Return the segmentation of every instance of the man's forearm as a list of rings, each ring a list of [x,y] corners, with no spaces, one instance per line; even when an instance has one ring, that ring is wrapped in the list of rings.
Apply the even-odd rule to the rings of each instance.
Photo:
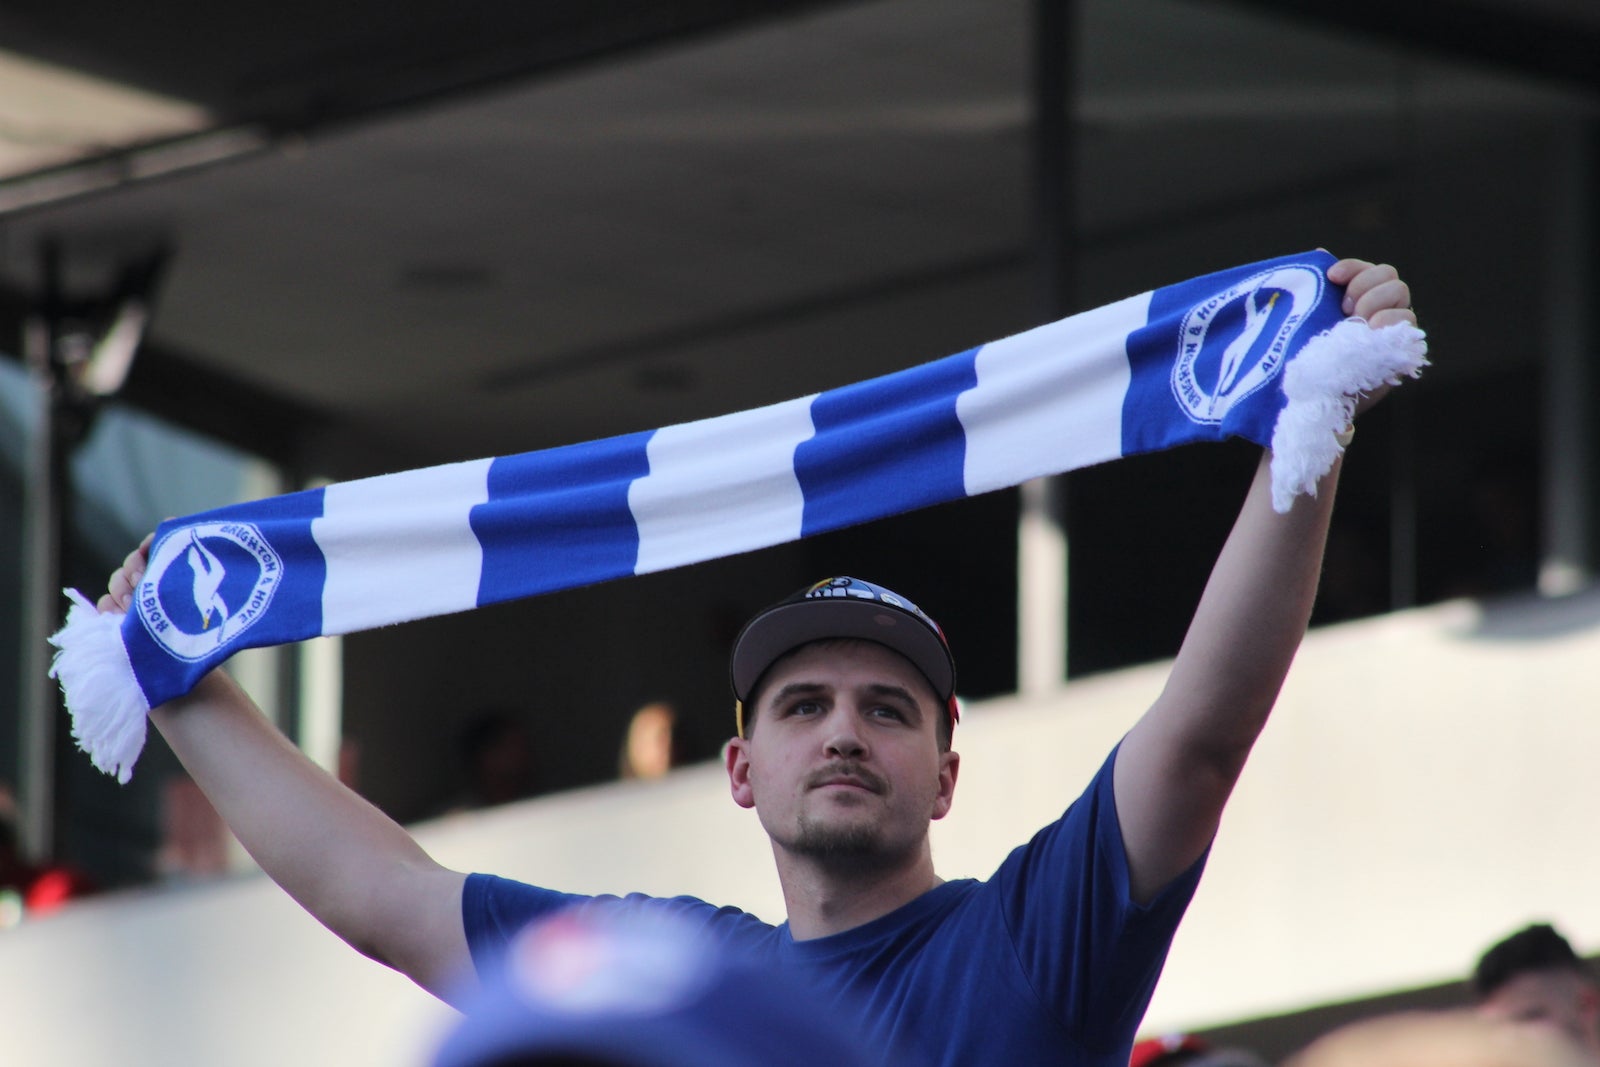
[[[1201,855],[1216,831],[1222,810],[1276,699],[1308,621],[1315,593],[1338,468],[1323,479],[1316,498],[1300,497],[1287,515],[1272,511],[1268,459],[1264,456],[1239,516],[1216,563],[1164,690],[1122,743],[1115,771],[1116,797],[1135,899],[1148,900]]]
[[[440,867],[389,817],[319,768],[274,727],[225,673],[213,672],[190,695],[151,711],[153,722],[244,847],[268,875],[323,924],[358,950],[403,972],[438,994],[467,970],[466,946],[459,919],[460,875]]]
[[[1315,598],[1339,473],[1339,464],[1320,482],[1316,497],[1299,496],[1289,514],[1277,514],[1270,505],[1269,456],[1263,456],[1242,509],[1213,570],[1177,657],[1162,699],[1177,698],[1184,706],[1181,730],[1198,750],[1214,749],[1219,760],[1243,759],[1270,712],[1306,630]]]

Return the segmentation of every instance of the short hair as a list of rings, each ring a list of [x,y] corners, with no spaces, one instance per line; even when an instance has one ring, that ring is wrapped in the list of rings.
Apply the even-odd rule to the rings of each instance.
[[[1595,978],[1586,962],[1576,954],[1567,940],[1548,923],[1537,923],[1513,933],[1488,949],[1479,960],[1471,978],[1471,992],[1478,1001],[1485,1000],[1506,984],[1525,973],[1555,970],[1562,970],[1576,974],[1588,982],[1595,983]]]

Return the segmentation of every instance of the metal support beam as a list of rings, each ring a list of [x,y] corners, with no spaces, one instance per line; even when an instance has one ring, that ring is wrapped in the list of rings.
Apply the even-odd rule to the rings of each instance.
[[[52,650],[47,642],[62,618],[63,559],[72,523],[70,461],[74,450],[85,438],[102,401],[122,388],[149,320],[151,302],[169,252],[162,247],[122,263],[116,284],[107,294],[88,300],[69,300],[64,292],[63,249],[49,238],[40,246],[40,289],[24,314],[21,345],[34,389],[35,410],[24,494],[24,527],[18,732],[20,835],[24,850],[33,860],[59,855],[58,811],[61,791],[57,780],[61,702],[57,686],[48,676]]]
[[[1033,188],[1037,301],[1040,312],[1048,322],[1072,311],[1071,302],[1075,200],[1075,174],[1072,137],[1073,84],[1071,76],[1076,4],[1073,0],[1034,0],[1031,91]]]
[[[1317,0],[1226,0],[1232,6],[1260,9],[1272,19],[1293,19],[1350,33],[1385,39],[1403,48],[1450,60],[1463,60],[1494,65],[1515,74],[1589,92],[1600,90],[1600,26],[1582,0],[1566,3],[1531,3],[1524,0],[1409,0],[1405,4],[1386,0],[1354,0],[1334,5]],[[1198,0],[1207,5],[1216,5],[1218,0]]]
[[[1545,303],[1538,318],[1547,324],[1542,427],[1543,537],[1538,586],[1546,596],[1565,595],[1582,587],[1595,575],[1597,562],[1594,525],[1596,446],[1593,423],[1600,410],[1594,361],[1600,353],[1594,342],[1594,236],[1597,231],[1595,196],[1600,183],[1596,173],[1596,126],[1592,121],[1576,120],[1556,144],[1543,200],[1550,208],[1546,217],[1547,249]]]
[[[60,614],[61,554],[68,447],[63,417],[64,396],[56,355],[59,314],[59,263],[54,249],[48,247],[43,255],[44,293],[39,310],[24,323],[22,346],[34,386],[35,410],[24,494],[22,653],[20,658],[18,796],[21,845],[30,860],[49,856],[55,852],[56,766],[56,732],[60,708],[57,686],[47,675],[51,652],[46,640]]]
[[[1032,27],[1032,175],[1036,253],[1036,303],[1043,321],[1058,319],[1070,311],[1072,269],[1075,171],[1072,165],[1071,66],[1075,5],[1071,0],[1035,0]],[[1025,695],[1047,694],[1065,681],[1067,636],[1067,541],[1063,515],[1062,478],[1028,482],[1021,489],[1018,537],[1018,690]]]

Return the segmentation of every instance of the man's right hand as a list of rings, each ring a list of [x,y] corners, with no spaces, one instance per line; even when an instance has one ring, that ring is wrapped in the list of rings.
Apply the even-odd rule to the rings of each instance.
[[[102,613],[126,613],[132,606],[134,592],[143,577],[148,564],[148,553],[154,537],[152,533],[145,536],[136,549],[129,553],[119,568],[110,575],[107,593],[101,596],[97,603],[97,610]]]

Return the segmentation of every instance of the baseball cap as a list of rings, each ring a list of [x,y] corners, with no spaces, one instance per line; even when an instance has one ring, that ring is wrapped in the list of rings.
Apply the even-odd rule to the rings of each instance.
[[[822,1007],[823,1001],[794,978],[711,940],[702,927],[664,908],[630,909],[581,905],[536,922],[512,938],[502,963],[437,1050],[431,1067],[473,1067],[581,1059],[627,1067],[745,1067],[757,1063],[774,1067],[865,1067],[886,1062],[876,1049],[871,1053],[853,1026]]]
[[[846,575],[821,580],[762,610],[747,622],[733,644],[730,662],[731,685],[739,706],[741,736],[743,732],[742,710],[763,674],[783,655],[811,641],[836,638],[852,638],[876,642],[901,654],[926,677],[939,699],[947,703],[952,728],[960,716],[955,699],[955,665],[948,643],[937,623],[910,600],[876,584]]]

